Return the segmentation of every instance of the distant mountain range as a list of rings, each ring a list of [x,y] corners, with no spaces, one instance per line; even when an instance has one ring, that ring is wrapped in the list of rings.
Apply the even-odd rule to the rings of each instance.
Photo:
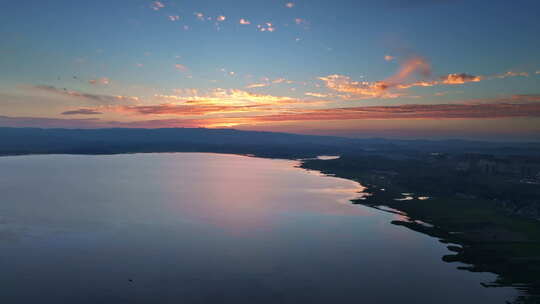
[[[424,140],[393,140],[378,138],[360,139],[326,136],[300,135],[296,134],[252,131],[242,131],[230,129],[179,128],[155,129],[50,129],[28,128],[0,128],[0,155],[41,154],[104,154],[162,152],[207,152],[249,154],[266,157],[287,158],[301,158],[319,155],[380,154],[399,156],[412,156],[418,153],[432,152],[449,153],[533,154],[540,155],[540,143],[498,143],[458,140],[444,140],[440,141]]]

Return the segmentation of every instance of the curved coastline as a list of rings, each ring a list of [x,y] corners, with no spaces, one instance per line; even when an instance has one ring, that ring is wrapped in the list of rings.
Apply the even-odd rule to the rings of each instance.
[[[540,241],[537,237],[540,233],[540,229],[537,222],[526,218],[510,217],[494,207],[489,201],[468,197],[433,197],[419,196],[409,199],[398,199],[404,194],[412,195],[413,189],[394,184],[390,181],[370,172],[356,172],[344,166],[346,161],[337,162],[331,160],[307,159],[302,161],[300,167],[309,170],[315,170],[328,175],[352,180],[366,187],[365,192],[369,194],[351,202],[398,215],[402,219],[390,221],[394,225],[402,226],[412,230],[438,239],[442,243],[446,244],[450,253],[441,257],[442,261],[450,263],[457,262],[467,265],[456,268],[473,272],[489,272],[497,275],[497,280],[490,283],[483,283],[483,287],[513,287],[522,293],[512,303],[517,304],[540,303],[540,284],[538,280],[540,273]]]

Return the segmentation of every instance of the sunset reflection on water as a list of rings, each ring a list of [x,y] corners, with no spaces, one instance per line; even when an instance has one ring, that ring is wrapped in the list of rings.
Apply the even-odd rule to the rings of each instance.
[[[249,231],[249,229],[268,229],[280,222],[280,216],[310,213],[318,215],[363,216],[370,213],[367,209],[357,208],[349,201],[362,196],[362,192],[365,188],[353,181],[325,176],[319,172],[303,170],[295,168],[298,162],[286,160],[272,160],[253,158],[246,162],[246,156],[230,155],[222,155],[214,158],[211,154],[207,154],[208,160],[204,162],[197,162],[195,166],[187,159],[177,166],[162,169],[174,171],[169,174],[173,175],[175,171],[190,170],[194,182],[204,177],[204,182],[192,183],[196,187],[196,198],[185,199],[180,179],[167,179],[167,192],[178,195],[171,204],[172,211],[198,218],[225,229],[235,231]],[[192,204],[191,201],[204,201],[204,204]],[[190,154],[183,154],[183,158],[190,158]],[[289,204],[282,204],[285,199]],[[201,154],[195,156],[200,159]]]

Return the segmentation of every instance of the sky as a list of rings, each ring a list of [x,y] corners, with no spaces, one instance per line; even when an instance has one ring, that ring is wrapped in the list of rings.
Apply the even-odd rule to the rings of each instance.
[[[540,2],[536,0],[382,0],[376,1],[344,0],[248,0],[173,0],[151,1],[146,0],[84,1],[60,0],[2,1],[0,13],[0,126],[22,127],[103,128],[117,127],[130,128],[197,127],[272,131],[357,137],[418,138],[459,138],[493,140],[540,141]]]

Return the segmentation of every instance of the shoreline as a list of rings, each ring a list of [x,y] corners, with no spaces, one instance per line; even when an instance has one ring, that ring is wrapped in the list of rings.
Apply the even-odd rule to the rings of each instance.
[[[300,167],[309,170],[316,170],[331,176],[348,179],[362,184],[370,195],[359,199],[350,200],[352,203],[403,216],[405,220],[393,220],[391,224],[405,227],[414,231],[436,238],[442,243],[446,244],[450,253],[440,258],[447,263],[458,262],[467,265],[456,268],[473,272],[489,272],[497,275],[497,281],[482,286],[487,287],[513,287],[521,294],[511,303],[540,303],[540,226],[538,221],[507,215],[493,206],[493,202],[475,198],[434,197],[426,198],[398,199],[405,194],[415,194],[415,190],[397,185],[387,180],[381,180],[365,172],[352,172],[342,167],[343,163],[333,167],[329,161],[307,160],[302,162]]]

